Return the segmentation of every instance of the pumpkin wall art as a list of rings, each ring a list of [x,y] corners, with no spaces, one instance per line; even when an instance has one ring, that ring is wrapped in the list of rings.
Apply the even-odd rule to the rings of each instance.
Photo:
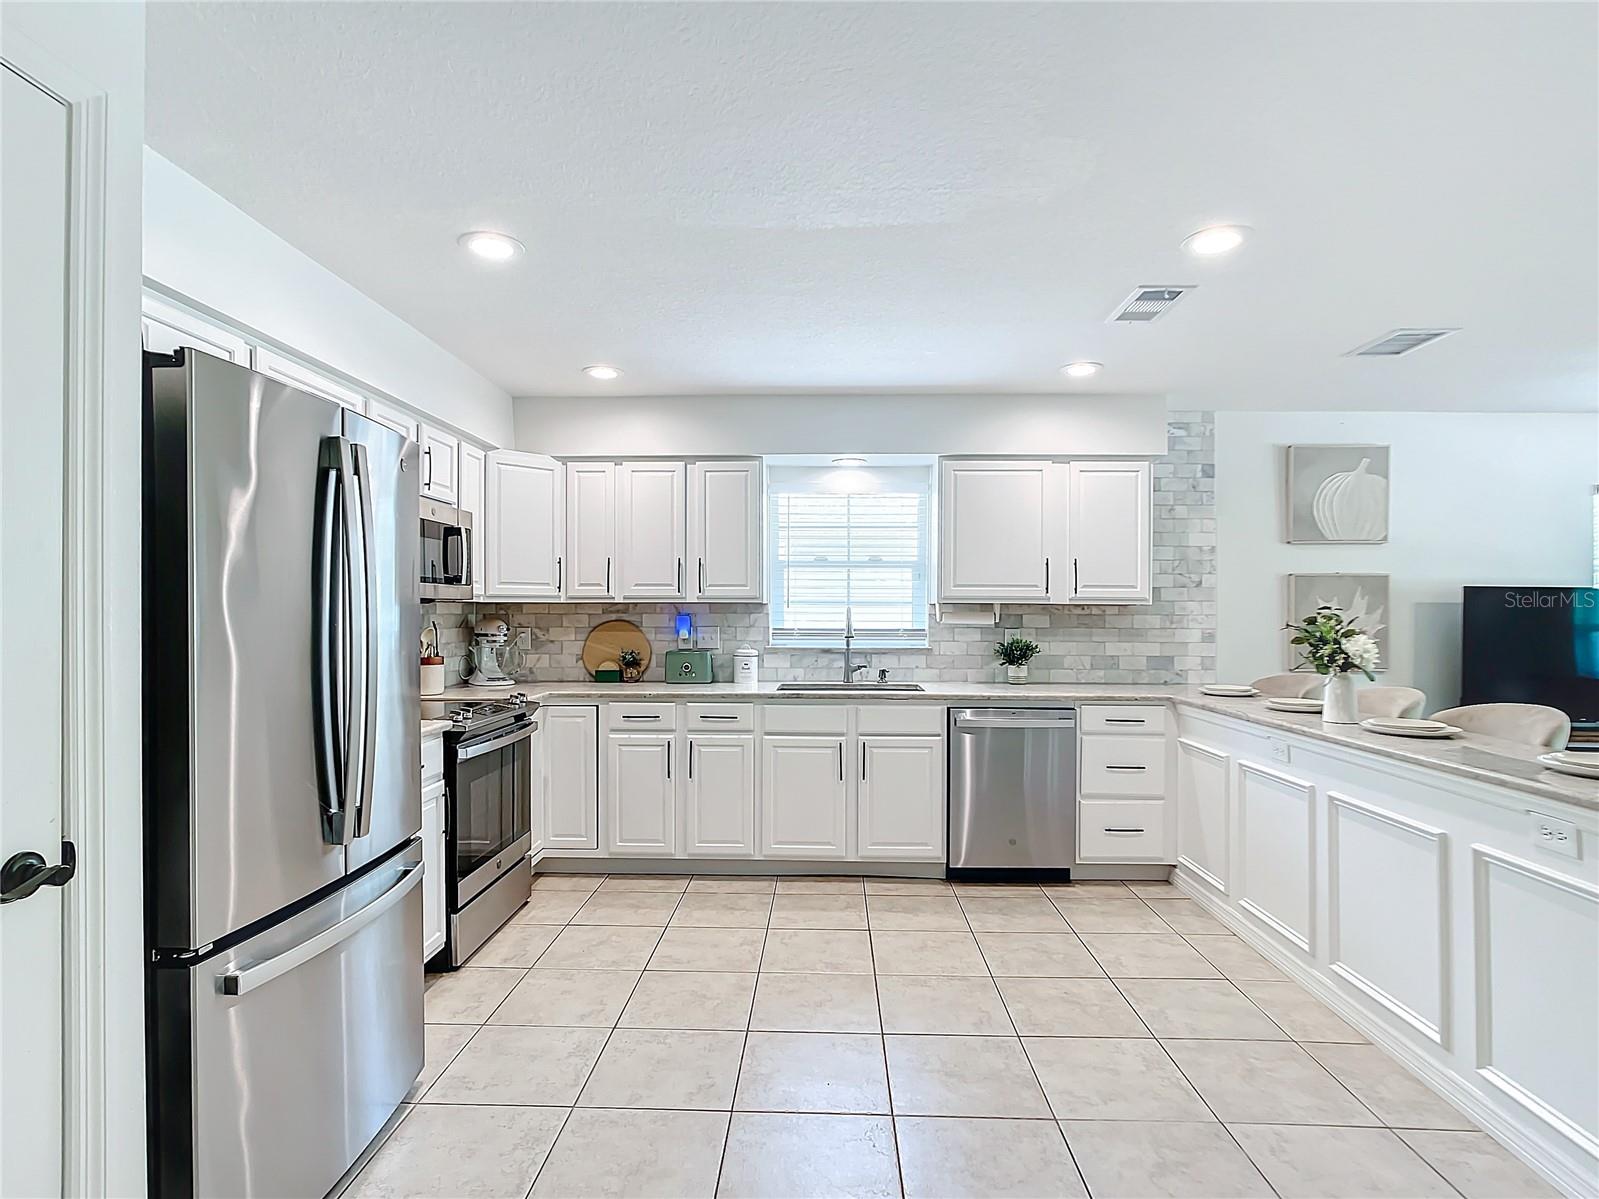
[[[1389,532],[1389,447],[1376,445],[1291,445],[1287,447],[1288,542],[1319,544],[1386,542]]]

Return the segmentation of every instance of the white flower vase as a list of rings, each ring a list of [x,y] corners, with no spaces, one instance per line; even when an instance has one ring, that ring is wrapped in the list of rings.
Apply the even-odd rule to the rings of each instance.
[[[1328,675],[1323,695],[1322,723],[1327,724],[1354,725],[1360,721],[1354,674],[1349,672]]]
[[[1006,679],[1009,684],[1025,684],[1028,680],[1028,667],[1025,663],[1018,665],[1006,665]]]

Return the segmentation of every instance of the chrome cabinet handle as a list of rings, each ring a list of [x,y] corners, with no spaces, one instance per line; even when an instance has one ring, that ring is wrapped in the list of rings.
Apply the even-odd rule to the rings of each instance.
[[[843,782],[845,777],[844,750],[844,745],[841,740],[837,745],[838,753],[838,775],[839,781]]]
[[[705,588],[704,564],[703,557],[698,558],[698,594],[703,595]]]
[[[1106,828],[1102,831],[1107,834],[1124,835],[1143,834],[1146,830],[1142,828],[1130,828],[1116,827],[1114,828]]]
[[[1078,558],[1074,557],[1072,561],[1073,579],[1072,594],[1077,594],[1079,590],[1078,573]]]
[[[564,576],[563,571],[563,558],[558,555],[556,563],[557,565],[556,592],[559,593],[563,591],[563,580]]]
[[[622,714],[621,719],[625,721],[658,721],[663,718],[658,714],[650,715],[646,714],[642,715],[634,714]]]
[[[611,592],[612,565],[612,558],[608,556],[606,562],[605,584],[604,589],[607,594]]]
[[[424,487],[431,488],[433,484],[432,452],[431,447],[424,448],[423,455],[426,460],[426,473]]]
[[[1143,765],[1124,765],[1108,764],[1103,768],[1108,771],[1135,772],[1142,772],[1148,768]]]
[[[683,570],[684,562],[683,558],[679,557],[676,564],[676,592],[680,594],[684,592]]]
[[[1103,721],[1108,724],[1142,725],[1148,722],[1145,718],[1112,718],[1106,717]]]
[[[734,721],[740,718],[736,715],[722,714],[700,714],[697,719],[708,721]]]
[[[1050,560],[1047,556],[1044,560],[1044,587],[1043,589],[1046,594],[1050,591]]]
[[[688,743],[688,779],[692,780],[694,776],[695,741],[691,738]]]
[[[668,781],[672,776],[672,745],[669,741],[665,746],[666,750],[665,765],[665,776]]]

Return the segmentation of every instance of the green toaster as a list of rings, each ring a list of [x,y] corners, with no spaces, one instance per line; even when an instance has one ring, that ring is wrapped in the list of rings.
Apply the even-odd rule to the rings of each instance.
[[[709,683],[713,681],[711,654],[710,650],[669,650],[666,655],[665,668],[665,680],[672,683]]]

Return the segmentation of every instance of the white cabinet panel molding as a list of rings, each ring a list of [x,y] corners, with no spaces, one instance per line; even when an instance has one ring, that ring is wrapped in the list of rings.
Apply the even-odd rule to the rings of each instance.
[[[1561,1133],[1589,1155],[1599,1156],[1599,1086],[1594,1085],[1599,1058],[1599,1022],[1594,1019],[1594,997],[1599,994],[1599,887],[1483,844],[1472,844],[1476,1031],[1476,1065],[1483,1079]]]
[[[944,860],[945,827],[944,806],[944,743],[941,737],[913,736],[863,736],[856,741],[859,764],[857,795],[857,853],[860,858],[891,858],[899,860]]]
[[[775,858],[810,859],[844,858],[847,854],[847,814],[848,802],[846,738],[822,736],[767,736],[763,739],[761,782],[761,849],[765,856]]]
[[[1315,789],[1312,783],[1247,761],[1240,761],[1237,779],[1237,821],[1240,846],[1238,906],[1307,954],[1312,952],[1315,891]]]
[[[752,459],[736,461],[711,461],[690,463],[688,470],[688,553],[692,567],[688,584],[692,598],[704,601],[759,601],[764,595],[764,497],[762,461]]]
[[[754,736],[705,734],[689,736],[684,784],[684,814],[686,854],[691,857],[753,856],[756,851],[755,815],[756,803],[756,744]]]
[[[541,707],[538,717],[542,724],[540,734],[544,749],[544,838],[546,850],[595,850],[598,846],[598,708],[586,706]]]
[[[617,465],[617,556],[619,560],[618,593],[621,599],[665,599],[684,598],[687,585],[687,557],[686,464],[682,462],[640,462],[624,462]]]
[[[1065,594],[1059,575],[1065,497],[1060,478],[1067,467],[1047,461],[943,460],[940,464],[939,536],[940,540],[940,599],[945,602],[1048,601],[1056,588]]]
[[[612,854],[672,856],[676,851],[674,759],[675,739],[672,734],[646,734],[610,733],[606,736],[608,757],[605,786],[607,801],[607,843]]]
[[[1335,790],[1328,790],[1328,967],[1422,1035],[1448,1049],[1450,1045],[1451,978],[1448,859],[1449,841],[1444,831]]]
[[[142,302],[143,309],[141,325],[143,348],[151,352],[170,353],[180,348],[193,348],[245,367],[251,366],[251,343],[230,328],[207,319],[146,292]]]
[[[459,439],[452,434],[424,422],[420,425],[421,463],[422,478],[421,485],[422,494],[429,498],[453,505],[457,500],[457,459]]]
[[[1203,883],[1222,895],[1228,894],[1228,861],[1230,845],[1230,781],[1232,769],[1231,755],[1186,738],[1177,740],[1177,863],[1189,870]]]
[[[608,462],[568,462],[566,468],[566,563],[563,593],[565,597],[576,599],[605,599],[614,597],[616,548],[616,466]]]
[[[255,370],[309,393],[331,401],[356,412],[364,412],[368,397],[344,382],[304,363],[264,346],[255,346],[251,360]]]
[[[563,576],[565,473],[563,465],[551,457],[514,451],[495,451],[487,457],[487,511],[482,545],[486,596],[493,598],[555,599],[561,596]]]
[[[1151,464],[1146,461],[1093,462],[1075,461],[1070,464],[1068,516],[1069,567],[1068,598],[1071,602],[1103,604],[1148,603],[1152,598],[1151,554],[1152,540],[1151,507]]]
[[[421,424],[419,418],[408,410],[375,397],[368,397],[365,412],[369,418],[399,433],[410,440],[421,442]],[[422,482],[425,488],[425,471]]]

